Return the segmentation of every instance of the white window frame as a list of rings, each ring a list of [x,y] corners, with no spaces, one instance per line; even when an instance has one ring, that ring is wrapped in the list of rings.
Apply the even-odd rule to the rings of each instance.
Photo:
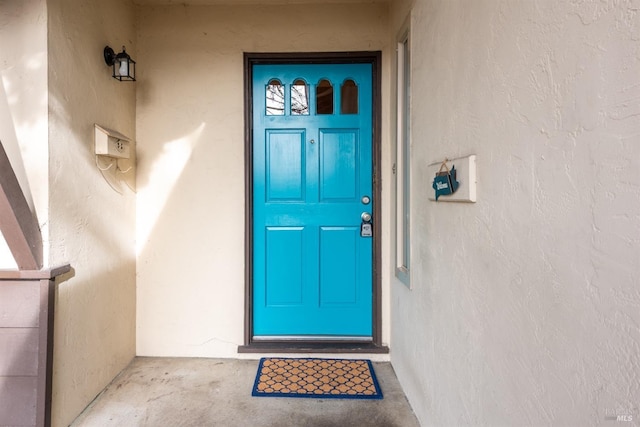
[[[410,133],[410,50],[409,35],[411,31],[407,28],[398,39],[397,46],[397,104],[396,127],[396,210],[396,276],[407,286],[411,289],[410,270],[410,153],[411,144]]]

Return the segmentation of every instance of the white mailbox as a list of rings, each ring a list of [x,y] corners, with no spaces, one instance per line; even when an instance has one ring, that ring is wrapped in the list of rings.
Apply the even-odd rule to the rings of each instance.
[[[130,156],[130,143],[131,139],[116,131],[104,127],[97,124],[95,124],[95,133],[94,137],[95,141],[95,154],[120,159],[128,159]]]

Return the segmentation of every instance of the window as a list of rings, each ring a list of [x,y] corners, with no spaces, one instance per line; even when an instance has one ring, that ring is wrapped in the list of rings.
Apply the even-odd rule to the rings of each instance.
[[[272,78],[265,87],[266,116],[283,116],[287,114],[294,116],[310,115],[310,94],[309,85],[302,78],[297,78],[292,83],[280,81],[276,78]],[[322,115],[333,115],[335,97],[333,84],[328,79],[322,79],[317,83],[315,94],[316,109],[315,114]],[[339,101],[341,114],[358,114],[359,104],[359,91],[356,82],[352,79],[346,79],[340,87],[340,96]],[[288,85],[288,100],[286,96],[285,85]]]
[[[329,114],[333,114],[333,110],[334,94],[333,85],[327,80],[323,78],[318,84],[316,88],[316,112],[318,115]]]
[[[348,78],[343,84],[341,88],[341,114],[358,114],[358,87],[354,81]]]
[[[308,87],[305,81],[301,79],[296,79],[291,86],[291,115],[309,115],[309,100]]]
[[[397,122],[396,141],[397,145],[396,178],[397,209],[396,216],[396,276],[410,288],[410,160],[410,55],[409,34],[407,30],[400,39],[397,48]]]
[[[266,87],[266,115],[284,115],[285,110],[284,109],[285,104],[284,93],[284,87],[281,82],[276,79],[272,79]]]

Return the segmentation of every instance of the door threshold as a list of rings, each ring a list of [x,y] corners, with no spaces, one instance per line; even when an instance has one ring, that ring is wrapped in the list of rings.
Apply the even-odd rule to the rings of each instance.
[[[253,342],[247,345],[238,346],[238,353],[360,353],[383,354],[388,354],[390,349],[386,346],[380,346],[370,342],[360,342],[328,341],[267,341]]]
[[[343,342],[373,343],[373,338],[370,336],[339,336],[325,335],[327,336],[319,335],[288,335],[284,336],[280,335],[270,336],[260,335],[262,336],[254,336],[251,342],[302,342],[300,341],[309,342]]]

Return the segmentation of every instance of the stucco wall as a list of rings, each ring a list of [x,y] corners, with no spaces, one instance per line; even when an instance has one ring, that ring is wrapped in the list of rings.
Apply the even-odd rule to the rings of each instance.
[[[0,2],[0,136],[30,207],[36,211],[45,242],[47,238],[48,194],[47,99],[47,34],[46,5],[44,0],[27,0],[19,2],[9,1]],[[1,234],[0,233],[0,268],[18,268]],[[44,248],[46,264],[48,250]]]
[[[135,194],[127,186],[134,186],[135,168],[124,174],[116,173],[114,166],[105,173],[122,195],[112,189],[96,166],[93,135],[94,123],[109,127],[135,139],[135,83],[122,83],[114,80],[102,57],[103,47],[108,44],[118,52],[124,44],[132,57],[136,58],[134,10],[126,0],[105,2],[100,0],[48,0],[49,114],[50,184],[50,265],[69,262],[74,270],[73,277],[58,286],[55,328],[53,403],[53,426],[66,426],[88,404],[135,355]],[[134,163],[123,161],[119,165],[124,171]],[[100,161],[101,167],[106,168],[109,162]]]
[[[636,1],[566,2],[547,1],[471,1],[417,0],[412,13],[412,192],[411,291],[398,282],[392,287],[392,362],[419,420],[425,425],[603,425],[612,413],[632,413],[634,422],[639,417],[640,313],[640,144],[640,4]],[[432,177],[426,174],[426,164],[468,153],[478,155],[478,200],[477,204],[431,203],[427,197]]]
[[[308,5],[189,7],[179,6],[138,8],[139,83],[137,100],[138,170],[137,228],[138,249],[137,350],[139,355],[203,356],[236,357],[238,345],[243,344],[244,304],[244,159],[243,52],[387,50],[387,9],[385,5],[356,4],[352,5]],[[387,342],[388,330],[382,331]]]

